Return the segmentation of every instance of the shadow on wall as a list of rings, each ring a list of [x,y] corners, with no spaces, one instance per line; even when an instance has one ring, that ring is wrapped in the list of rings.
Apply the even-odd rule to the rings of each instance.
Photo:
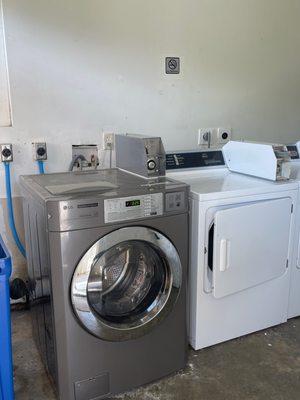
[[[0,199],[0,233],[12,256],[13,264],[13,271],[12,278],[18,277],[25,280],[27,277],[27,268],[26,261],[20,253],[14,242],[9,228],[6,203],[6,199]],[[25,245],[24,228],[23,222],[22,197],[14,197],[13,201],[14,205],[16,227],[20,237],[21,242]]]

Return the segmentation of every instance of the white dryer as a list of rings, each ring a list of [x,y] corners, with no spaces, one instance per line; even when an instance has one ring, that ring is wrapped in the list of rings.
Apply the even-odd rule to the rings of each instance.
[[[289,299],[288,318],[296,317],[300,315],[300,207],[298,206],[296,221],[296,225],[294,239],[294,255],[291,264],[291,273],[290,294]],[[287,146],[292,160],[290,163],[290,175],[292,179],[298,181],[299,187],[299,202],[300,200],[300,141],[296,144]]]
[[[287,321],[290,278],[290,267],[289,262],[292,255],[292,242],[295,226],[295,212],[299,185],[295,182],[272,182],[230,172],[225,166],[222,151],[198,151],[167,154],[167,164],[168,176],[188,183],[191,188],[190,200],[191,214],[191,250],[189,283],[190,307],[189,340],[194,349],[203,348]]]

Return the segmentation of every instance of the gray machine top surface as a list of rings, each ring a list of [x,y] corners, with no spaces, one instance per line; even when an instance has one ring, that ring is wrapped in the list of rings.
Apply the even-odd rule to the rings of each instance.
[[[148,179],[117,169],[109,169],[90,172],[73,172],[25,176],[21,176],[21,186],[24,198],[33,197],[42,207],[46,207],[48,231],[64,231],[103,226],[107,224],[138,220],[175,214],[186,213],[188,209],[188,185],[166,177],[159,177]]]
[[[103,196],[105,197],[113,195],[121,195],[131,193],[140,193],[149,192],[149,189],[153,190],[156,188],[160,191],[164,189],[177,187],[183,187],[185,184],[166,177],[158,177],[149,180],[116,168],[111,169],[83,172],[73,172],[36,175],[21,176],[21,184],[23,188],[30,186],[31,191],[33,190],[37,195],[45,200],[50,199],[57,200],[61,199],[65,200],[85,196]]]

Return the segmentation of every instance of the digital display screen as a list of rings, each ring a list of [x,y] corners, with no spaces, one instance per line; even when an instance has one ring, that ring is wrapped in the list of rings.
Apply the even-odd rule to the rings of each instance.
[[[131,201],[126,201],[126,207],[129,207],[140,206],[141,202],[140,200],[129,200]]]

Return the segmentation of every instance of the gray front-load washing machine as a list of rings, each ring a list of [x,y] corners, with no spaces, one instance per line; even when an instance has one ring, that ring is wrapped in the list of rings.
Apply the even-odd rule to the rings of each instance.
[[[147,179],[116,169],[98,171],[27,176],[21,177],[24,201],[24,212],[32,312],[35,337],[45,364],[54,381],[60,400],[96,400],[153,381],[184,367],[187,353],[186,316],[186,280],[188,261],[188,185],[165,178]]]

